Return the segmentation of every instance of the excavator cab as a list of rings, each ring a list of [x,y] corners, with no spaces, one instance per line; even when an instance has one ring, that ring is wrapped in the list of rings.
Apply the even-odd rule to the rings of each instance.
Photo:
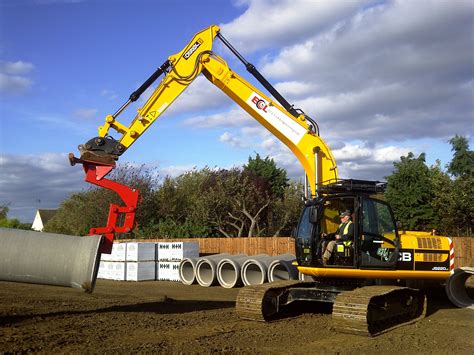
[[[377,182],[354,180],[339,180],[338,182],[324,186],[317,198],[307,202],[302,214],[295,234],[298,265],[310,267],[355,268],[374,268],[391,269],[396,267],[400,246],[400,242],[396,225],[390,206],[382,200],[376,198],[376,194],[384,188]],[[337,241],[328,264],[323,266],[323,255],[329,242],[334,239],[341,222],[340,217],[341,213],[349,211],[354,228],[352,237],[344,241]]]

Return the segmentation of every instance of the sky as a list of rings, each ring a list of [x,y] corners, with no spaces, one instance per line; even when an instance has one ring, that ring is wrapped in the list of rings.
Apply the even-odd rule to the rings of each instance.
[[[72,193],[87,189],[82,168],[69,166],[67,155],[71,151],[78,157],[77,146],[95,136],[106,115],[114,113],[143,82],[171,55],[180,51],[197,32],[213,24],[220,25],[222,33],[288,100],[317,121],[321,135],[333,152],[342,178],[382,180],[393,171],[393,163],[409,152],[425,153],[429,166],[439,159],[444,167],[452,158],[449,139],[458,134],[467,137],[472,149],[474,128],[474,2],[461,0],[337,1],[301,0],[25,0],[1,0],[0,8],[0,205],[9,205],[9,217],[32,223],[37,208],[55,208]],[[290,151],[201,75],[188,88],[139,140],[121,157],[120,162],[156,168],[160,176],[176,176],[186,171],[208,167],[228,168],[241,166],[257,153],[271,157],[295,179],[303,177],[303,169]],[[213,49],[227,61],[232,69],[261,89],[237,59],[217,42]],[[141,99],[118,117],[122,123],[129,123],[146,99]]]

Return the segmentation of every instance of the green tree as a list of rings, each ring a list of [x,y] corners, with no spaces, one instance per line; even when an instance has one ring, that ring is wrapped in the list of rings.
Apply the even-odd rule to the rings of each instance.
[[[454,180],[454,186],[455,210],[454,212],[456,217],[456,236],[473,236],[474,204],[474,180],[472,176],[465,176]]]
[[[417,230],[424,230],[431,229],[434,223],[435,218],[431,203],[433,198],[429,167],[425,165],[425,153],[420,154],[416,159],[411,151],[406,157],[402,156],[400,162],[394,162],[395,170],[392,175],[387,177],[387,186],[386,197],[392,206],[396,217],[406,229]]]
[[[9,210],[8,206],[6,205],[0,205],[0,227],[6,228],[10,228],[27,230],[31,229],[31,225],[30,224],[22,223],[17,219],[10,219],[7,217]]]
[[[118,195],[112,191],[106,189],[95,187],[91,187],[88,191],[76,193],[72,195],[67,199],[62,202],[56,214],[46,224],[44,230],[48,232],[75,235],[86,235],[91,227],[101,227],[106,225],[109,208],[111,203],[117,204],[121,206],[123,203]],[[156,185],[156,175],[153,170],[148,169],[143,166],[139,167],[135,167],[128,165],[124,165],[116,168],[110,178],[131,187],[139,189],[141,198],[136,214],[136,221],[138,225],[146,226],[153,217],[155,208],[153,196]]]
[[[200,197],[203,192],[203,185],[210,173],[209,167],[201,170],[193,170],[185,173],[175,178],[167,176],[154,194],[154,202],[156,206],[153,217],[146,226],[139,226],[136,233],[140,237],[162,237],[166,238],[206,236],[212,235],[212,228],[207,224],[208,216],[208,211],[200,202]]]
[[[304,206],[302,190],[303,192],[303,185],[300,183],[290,182],[284,191],[282,198],[274,200],[269,228],[269,235],[276,236],[290,236],[293,230],[297,225],[302,209]]]
[[[244,165],[244,172],[250,173],[263,178],[267,180],[271,187],[271,191],[275,196],[280,198],[284,196],[285,189],[288,185],[288,180],[286,170],[282,168],[278,168],[276,164],[273,159],[269,158],[268,156],[263,160],[258,153],[257,153],[255,158],[249,157],[246,165]]]
[[[452,187],[452,193],[453,203],[450,210],[450,215],[453,220],[453,224],[450,229],[453,235],[462,236],[471,236],[473,232],[472,222],[474,218],[474,152],[470,150],[468,141],[465,137],[457,135],[450,140],[454,154],[451,161],[448,165],[448,172],[453,176]]]
[[[469,149],[469,145],[468,141],[465,137],[456,135],[449,141],[452,146],[452,150],[454,153],[453,158],[448,165],[448,172],[455,177],[474,176],[474,152]]]
[[[271,201],[270,194],[270,186],[264,178],[251,174],[245,173],[239,169],[235,168],[230,170],[222,169],[212,173],[207,181],[202,198],[203,203],[209,210],[209,221],[219,233],[227,237],[260,236],[265,230],[265,213]]]
[[[456,209],[456,199],[454,193],[454,184],[448,174],[442,170],[440,161],[438,160],[435,165],[430,167],[430,177],[433,195],[431,205],[434,212],[434,228],[443,235],[450,235],[452,234],[457,222]]]

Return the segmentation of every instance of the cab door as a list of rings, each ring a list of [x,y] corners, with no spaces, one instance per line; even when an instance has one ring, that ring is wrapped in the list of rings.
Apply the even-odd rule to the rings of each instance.
[[[367,197],[362,197],[361,221],[360,256],[360,268],[395,268],[397,263],[400,247],[400,243],[398,234],[392,211],[389,205],[385,202]]]
[[[299,223],[294,236],[296,245],[295,246],[296,257],[299,265],[306,266],[311,266],[313,258],[313,233],[314,225],[310,221],[310,214],[318,208],[315,206],[306,206],[301,215]]]

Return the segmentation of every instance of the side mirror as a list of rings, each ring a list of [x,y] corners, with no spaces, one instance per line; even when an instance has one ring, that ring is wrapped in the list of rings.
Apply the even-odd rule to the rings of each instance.
[[[314,207],[311,207],[309,215],[309,221],[310,223],[315,224],[318,222],[318,208],[316,206],[312,206]]]

